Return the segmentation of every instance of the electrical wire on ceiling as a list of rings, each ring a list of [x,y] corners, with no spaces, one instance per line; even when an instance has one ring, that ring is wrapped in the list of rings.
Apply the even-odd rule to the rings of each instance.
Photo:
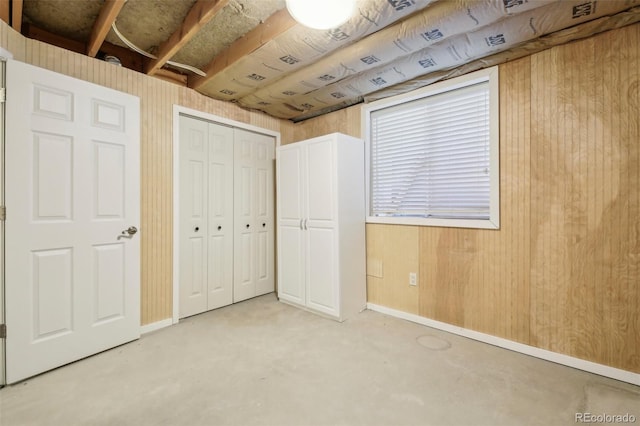
[[[118,37],[121,41],[134,51],[146,57],[153,59],[157,59],[157,57],[141,49],[134,44],[123,35],[118,29],[114,21],[111,26],[114,32]],[[168,61],[165,63],[171,66],[189,71],[204,77],[206,77],[206,73],[198,68],[192,66],[171,61]]]
[[[257,21],[258,23],[262,23],[265,22],[261,19],[254,16],[248,15],[248,14],[244,12],[245,8],[245,6],[241,3],[236,0],[231,0],[231,4],[230,5],[240,14],[249,19]]]

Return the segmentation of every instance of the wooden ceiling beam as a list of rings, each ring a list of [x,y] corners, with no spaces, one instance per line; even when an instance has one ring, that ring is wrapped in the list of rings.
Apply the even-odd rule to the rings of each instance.
[[[8,24],[10,24],[10,0],[0,0],[0,19],[4,21]]]
[[[11,25],[13,29],[19,32],[21,31],[22,23],[23,0],[12,0],[11,15]]]
[[[22,30],[22,34],[26,37],[33,39],[84,55],[86,51],[86,44],[82,42],[70,39],[54,34],[28,23],[24,23]],[[123,67],[139,72],[142,72],[148,59],[140,54],[126,48],[112,44],[108,42],[104,42],[100,49],[100,53],[108,55],[112,55],[116,57],[120,60]],[[161,75],[155,75],[157,77],[186,87],[186,76],[169,70],[162,70]]]
[[[229,0],[198,0],[189,11],[180,27],[164,42],[160,45],[156,59],[149,62],[145,71],[148,74],[153,75],[183,47],[187,43],[196,35],[201,28],[205,25],[229,3]]]
[[[110,29],[112,24],[115,20],[120,12],[126,1],[127,0],[105,0],[98,17],[94,23],[87,47],[86,55],[91,57],[95,57],[103,43]]]
[[[286,9],[282,9],[275,13],[248,33],[234,42],[226,49],[219,54],[205,67],[204,71],[208,76],[190,75],[188,81],[188,86],[195,89],[200,87],[212,79],[219,73],[233,64],[243,57],[253,52],[297,24],[297,23],[289,14]]]
[[[27,22],[22,27],[22,34],[26,37],[36,40],[78,53],[85,54],[86,45],[82,42],[57,35],[35,26]]]

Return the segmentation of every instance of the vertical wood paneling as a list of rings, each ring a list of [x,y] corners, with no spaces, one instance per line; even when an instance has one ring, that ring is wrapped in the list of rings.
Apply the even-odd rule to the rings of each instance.
[[[500,66],[501,229],[497,231],[375,225],[367,225],[368,287],[369,301],[471,329],[634,372],[640,372],[640,283],[640,108],[640,25],[636,24],[577,42],[554,48]],[[140,96],[142,117],[142,323],[149,323],[171,317],[172,237],[172,109],[173,103],[281,132],[283,144],[338,131],[361,137],[361,107],[355,106],[295,125],[207,98],[196,92],[113,66],[24,38],[0,22],[0,42],[20,60]],[[419,287],[408,287],[408,273],[418,267]]]
[[[242,122],[265,129],[276,131],[280,131],[281,120],[266,115],[258,112],[247,111],[227,102],[219,101],[209,98],[199,93],[187,88],[181,87],[176,104],[198,110],[207,113]]]
[[[640,191],[630,190],[628,215],[630,223],[629,233],[631,233],[629,253],[627,257],[627,282],[629,294],[627,303],[636,307],[636,314],[630,313],[629,324],[627,328],[626,345],[635,345],[635,353],[624,348],[625,352],[637,357],[635,363],[640,364],[638,350],[638,336],[640,336],[640,314],[637,309],[640,305],[640,278],[640,218]],[[627,96],[629,112],[629,117],[636,117],[626,120],[629,127],[629,179],[631,188],[638,188],[640,181],[640,129],[640,120],[636,119],[640,116],[640,31],[627,31],[630,54],[628,65],[629,84]],[[624,363],[633,365],[633,359],[629,359]]]
[[[638,309],[630,301],[638,298],[638,237],[639,215],[634,203],[638,196],[638,138],[637,121],[638,48],[631,43],[638,38],[638,25],[533,55],[532,73],[536,76],[531,88],[534,98],[532,105],[532,122],[537,124],[531,142],[535,155],[535,193],[531,206],[532,217],[540,218],[531,222],[532,244],[532,279],[534,318],[532,325],[532,344],[550,350],[633,371],[640,370],[640,355],[638,345]]]
[[[412,227],[385,225],[380,226],[369,224],[367,228],[367,299],[370,303],[379,304],[418,315],[418,286],[408,286],[410,272],[417,273],[420,278],[418,251],[419,227]]]
[[[9,0],[0,0],[0,20],[5,21],[3,22],[7,23],[10,21],[10,7]]]
[[[0,44],[12,52],[16,59],[41,67],[138,96],[141,101],[141,218],[139,235],[141,239],[141,324],[148,324],[172,317],[172,261],[173,189],[172,185],[173,105],[177,104],[276,131],[280,130],[280,120],[259,113],[242,110],[234,105],[213,100],[188,89],[91,58],[25,38],[11,29],[5,23],[0,23]]]
[[[295,124],[286,123],[282,125],[282,145],[335,132],[339,132],[356,137],[361,137],[361,108],[358,106],[353,106],[336,112],[311,119]]]
[[[368,301],[412,313],[416,303],[409,298],[418,297],[418,312],[423,316],[628,371],[640,372],[640,190],[640,25],[636,24],[542,52],[500,66],[501,230],[493,231],[367,224],[367,253],[369,264]],[[283,125],[283,142],[290,142],[337,131],[360,136],[360,107],[354,107],[294,125]],[[406,259],[417,257],[419,264],[419,288],[412,294],[402,276],[408,272]],[[383,277],[371,277],[380,263],[383,267]],[[396,271],[398,278],[386,274],[389,268]],[[417,228],[418,247],[412,242]],[[396,258],[401,246],[404,258]]]

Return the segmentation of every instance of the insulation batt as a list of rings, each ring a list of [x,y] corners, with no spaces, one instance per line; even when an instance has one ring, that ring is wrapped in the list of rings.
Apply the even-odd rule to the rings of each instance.
[[[238,61],[198,89],[202,93],[215,98],[230,101],[239,99],[260,88],[272,83],[296,70],[309,65],[335,50],[348,45],[359,39],[375,32],[426,7],[436,0],[357,0],[358,14],[352,18],[339,28],[324,31],[311,29],[298,25]]]
[[[292,118],[311,111],[325,109],[333,105],[353,103],[370,93],[431,73],[457,67],[474,60],[500,52],[547,34],[601,17],[618,13],[639,4],[640,0],[572,0],[550,1],[469,0],[437,3],[399,25],[382,31],[346,49],[353,52],[347,58],[343,52],[332,55],[309,69],[304,69],[239,101],[242,106],[261,110],[281,118]],[[335,79],[324,85],[317,85],[318,77],[337,69],[336,64],[342,69]],[[361,60],[363,52],[381,60],[368,64]],[[429,34],[437,34],[436,29],[443,35],[429,41]],[[273,100],[284,101],[285,105],[270,105]],[[324,68],[320,65],[328,64],[329,68]]]
[[[495,53],[454,68],[429,73],[396,85],[374,92],[363,97],[364,102],[371,102],[412,91],[442,80],[457,77],[475,71],[527,56],[552,47],[591,36],[603,32],[640,22],[640,5],[611,16],[606,16],[573,26],[521,44],[513,48]],[[318,115],[321,111],[315,111],[307,115],[296,116],[294,120],[299,121]],[[326,112],[334,110],[337,106],[331,106]]]
[[[547,3],[539,2],[524,2],[507,8],[502,0],[456,0],[454,1],[441,1],[430,6],[421,13],[414,15],[397,26],[386,28],[357,43],[344,48],[322,59],[311,66],[297,71],[275,83],[241,99],[239,104],[249,107],[255,107],[266,102],[284,99],[283,93],[304,94],[361,72],[394,62],[398,58],[434,45],[447,38],[475,29],[482,28],[513,14],[541,7]],[[301,104],[294,98],[291,103]]]

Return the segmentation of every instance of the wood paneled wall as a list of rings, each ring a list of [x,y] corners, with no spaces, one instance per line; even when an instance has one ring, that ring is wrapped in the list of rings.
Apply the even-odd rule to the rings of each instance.
[[[276,131],[280,130],[281,121],[259,113],[245,111],[231,104],[213,100],[186,88],[43,43],[25,38],[11,29],[4,22],[0,22],[0,45],[11,52],[17,60],[138,96],[141,100],[141,220],[140,226],[141,248],[141,320],[143,325],[172,317],[172,269],[173,189],[172,184],[173,104],[179,105]]]
[[[640,29],[639,23],[576,42],[553,48],[500,66],[501,230],[482,230],[367,224],[368,298],[370,302],[571,356],[630,371],[640,373]],[[298,124],[282,134],[294,141],[336,130],[360,137],[360,108],[355,107]],[[408,273],[419,271],[419,289],[408,286]]]
[[[335,132],[339,132],[356,137],[360,137],[361,131],[361,110],[360,106],[354,106],[314,119],[307,120],[293,125],[290,121],[283,122],[281,129],[282,145]]]
[[[640,372],[640,134],[640,25],[634,25],[555,48],[500,66],[501,194],[501,229],[496,231],[367,224],[368,298],[370,302],[629,371]],[[0,21],[0,45],[11,51],[16,59],[140,96],[142,102],[142,323],[146,324],[172,317],[172,106],[178,104],[280,132],[283,144],[338,131],[358,137],[361,132],[360,107],[353,107],[295,125],[203,97],[193,91],[22,37]],[[419,272],[419,287],[408,286],[408,273]]]

